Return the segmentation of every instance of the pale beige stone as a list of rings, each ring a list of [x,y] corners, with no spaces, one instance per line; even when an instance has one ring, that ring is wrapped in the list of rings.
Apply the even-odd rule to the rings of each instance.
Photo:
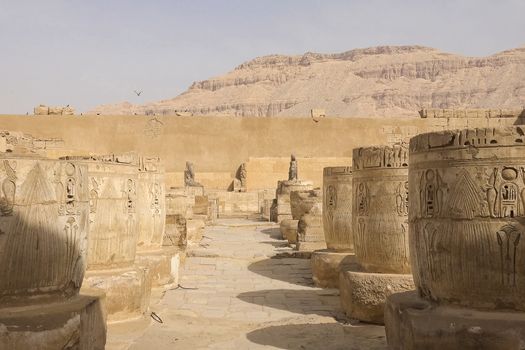
[[[15,350],[39,349],[44,350],[69,349],[90,350],[105,350],[106,338],[106,327],[103,303],[104,297],[103,293],[93,295],[77,295],[66,301],[56,301],[51,303],[35,304],[28,306],[9,307],[0,309],[0,349]]]
[[[351,270],[342,272],[340,282],[341,302],[348,316],[371,322],[382,323],[383,311],[386,296],[392,291],[410,290],[414,288],[410,271],[408,240],[408,149],[406,144],[396,144],[392,146],[370,147],[353,149],[353,186],[352,226],[356,259],[360,267],[360,271]]]
[[[140,157],[139,170],[137,184],[137,214],[140,220],[137,220],[138,237],[137,244],[139,250],[156,250],[161,248],[163,242],[166,217],[164,171],[164,169],[159,158],[145,157]]]
[[[287,181],[278,181],[276,193],[276,222],[279,223],[284,219],[293,219],[292,215],[290,201],[290,195],[292,191],[303,190],[309,190],[313,189],[312,183],[308,181],[297,180],[291,181],[285,180]]]
[[[354,248],[352,229],[352,167],[324,167],[323,186],[323,225],[327,247],[335,251],[342,251],[353,252]]]
[[[282,239],[287,240],[289,244],[293,244],[297,243],[297,239],[298,225],[299,220],[289,219],[285,219],[281,221],[280,226],[280,231],[282,235]]]
[[[394,349],[446,348],[451,349],[517,349],[525,342],[525,298],[521,290],[525,287],[525,271],[521,268],[525,251],[525,247],[522,243],[523,221],[525,214],[525,172],[524,167],[525,134],[521,126],[501,128],[486,128],[459,130],[418,135],[410,140],[410,150],[410,245],[414,279],[419,295],[409,294],[392,296],[388,301],[386,319],[390,346]],[[426,322],[429,318],[436,322]]]
[[[54,160],[0,153],[0,179],[1,183],[0,212],[0,349],[36,349],[51,350],[59,348],[74,347],[80,349],[103,349],[106,341],[105,314],[101,305],[104,295],[100,294],[89,296],[79,294],[86,267],[89,207],[87,167],[78,162]]]
[[[133,319],[141,317],[148,311],[151,293],[152,283],[152,276],[150,270],[145,266],[140,266],[132,265],[131,267],[118,269],[112,269],[93,271],[87,271],[83,283],[81,291],[86,294],[89,290],[95,289],[103,291],[106,297],[104,305],[104,310],[107,315],[108,322],[113,322]]]
[[[311,260],[312,279],[317,287],[326,288],[339,288],[339,274],[343,271],[354,268],[355,270],[355,255],[352,253],[338,252],[328,249],[326,250],[317,250],[313,252],[312,251]]]
[[[408,274],[399,274],[379,273],[359,272],[352,269],[340,272],[339,281],[340,295],[342,307],[349,316],[356,319],[367,322],[380,324],[384,324],[384,315],[385,301],[388,296],[394,293],[409,291],[414,289],[414,284],[412,276]]]

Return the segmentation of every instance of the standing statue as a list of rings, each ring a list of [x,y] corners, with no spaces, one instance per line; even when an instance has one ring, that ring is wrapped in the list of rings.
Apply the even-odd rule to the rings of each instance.
[[[186,168],[184,172],[184,178],[185,186],[202,186],[201,184],[195,181],[195,175],[193,167],[193,163],[186,161]]]
[[[245,191],[246,187],[247,172],[245,163],[242,163],[239,169],[239,178],[241,187],[241,191]]]
[[[289,173],[288,180],[291,181],[297,181],[298,179],[298,171],[297,162],[295,157],[296,156],[292,154],[289,168]]]

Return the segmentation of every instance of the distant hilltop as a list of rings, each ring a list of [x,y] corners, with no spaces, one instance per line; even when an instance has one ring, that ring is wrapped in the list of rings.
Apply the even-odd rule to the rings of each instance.
[[[116,115],[129,114],[183,115],[266,117],[293,117],[310,116],[312,108],[325,111],[326,116],[357,117],[419,116],[418,111],[425,109],[496,109],[521,110],[525,105],[525,47],[505,51],[486,57],[468,57],[447,53],[431,48],[420,46],[382,46],[333,54],[307,53],[295,56],[273,55],[256,58],[221,76],[193,83],[188,90],[175,98],[141,105],[134,105],[128,102],[99,106],[87,113]]]

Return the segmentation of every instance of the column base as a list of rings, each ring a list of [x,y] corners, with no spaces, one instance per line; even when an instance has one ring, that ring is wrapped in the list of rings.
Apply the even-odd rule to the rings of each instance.
[[[392,274],[372,273],[353,271],[341,271],[339,278],[339,284],[341,304],[346,314],[352,318],[367,322],[379,324],[384,324],[384,314],[385,300],[390,294],[413,290],[415,289],[412,274]]]
[[[66,301],[61,302],[14,307],[0,308],[0,349],[19,350],[35,349],[44,350],[67,349],[92,350],[104,350],[106,341],[106,325],[103,307],[104,297],[103,293],[90,293],[90,295],[81,294]]]
[[[317,250],[312,253],[311,258],[311,265],[314,284],[318,287],[323,288],[339,288],[339,275],[341,271],[352,269],[353,264],[356,264],[355,258],[355,254],[352,253],[338,252],[330,250]]]
[[[152,282],[152,277],[150,272],[147,268],[133,267],[128,269],[90,271],[86,272],[81,290],[81,292],[93,289],[102,290],[106,295],[105,307],[108,323],[127,320],[140,317],[149,310]]]
[[[165,247],[161,249],[152,251],[137,251],[136,255],[135,264],[138,266],[143,266],[148,269],[152,280],[152,288],[157,288],[168,289],[179,284],[179,278],[180,256],[179,249],[175,248]]]
[[[434,350],[442,349],[457,350],[522,349],[525,342],[525,312],[505,311],[483,311],[467,308],[448,305],[437,305],[419,297],[416,291],[393,294],[388,297],[385,310],[385,320],[387,339],[389,348],[393,350],[413,350],[417,349]]]

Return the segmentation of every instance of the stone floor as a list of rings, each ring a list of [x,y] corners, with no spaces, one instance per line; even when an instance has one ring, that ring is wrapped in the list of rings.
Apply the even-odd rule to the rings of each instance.
[[[112,325],[108,331],[108,349],[150,350],[155,349],[251,349],[386,349],[384,327],[365,324],[346,319],[340,308],[338,290],[320,289],[313,286],[308,259],[295,257],[285,241],[279,240],[279,229],[277,225],[245,219],[222,219],[214,226],[207,227],[203,240],[199,246],[191,248],[181,275],[179,288],[167,291],[162,299],[150,309],[160,317],[157,321],[143,320]]]

